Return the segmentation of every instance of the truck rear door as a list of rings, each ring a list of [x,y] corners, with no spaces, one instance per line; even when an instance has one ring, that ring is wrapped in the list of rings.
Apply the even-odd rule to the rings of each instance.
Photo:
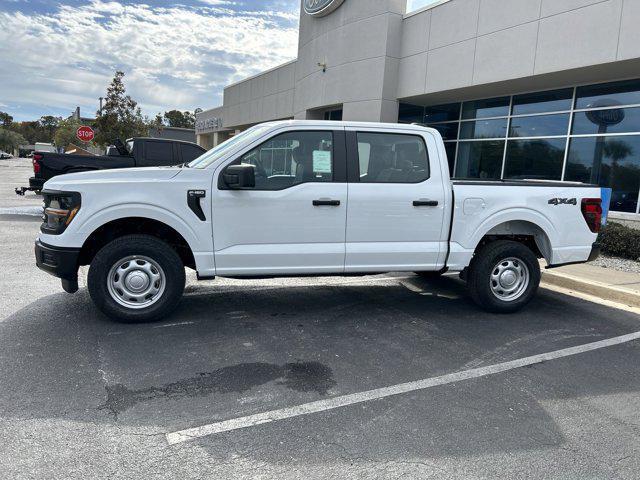
[[[410,130],[386,130],[374,127],[366,128],[348,127],[346,136],[348,149],[348,198],[345,272],[407,271],[439,269],[443,267],[447,248],[448,233],[445,225],[450,206],[449,180],[441,166],[440,150],[435,136],[426,131]]]

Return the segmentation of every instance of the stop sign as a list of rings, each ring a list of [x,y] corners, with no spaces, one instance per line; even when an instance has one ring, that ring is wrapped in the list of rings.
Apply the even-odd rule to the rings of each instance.
[[[77,130],[76,134],[78,139],[84,142],[90,142],[94,137],[94,132],[92,128],[88,126],[80,126]]]

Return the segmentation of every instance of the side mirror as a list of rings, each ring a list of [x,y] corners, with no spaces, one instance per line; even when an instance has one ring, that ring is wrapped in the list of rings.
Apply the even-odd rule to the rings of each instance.
[[[254,165],[244,164],[238,165],[229,165],[223,172],[223,181],[226,186],[231,189],[238,189],[255,188],[255,169]]]

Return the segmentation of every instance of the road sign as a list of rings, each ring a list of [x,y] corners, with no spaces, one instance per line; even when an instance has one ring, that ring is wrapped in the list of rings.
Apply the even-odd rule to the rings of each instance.
[[[76,134],[78,139],[84,142],[89,142],[93,140],[94,136],[94,132],[92,128],[88,126],[80,126],[77,130]]]

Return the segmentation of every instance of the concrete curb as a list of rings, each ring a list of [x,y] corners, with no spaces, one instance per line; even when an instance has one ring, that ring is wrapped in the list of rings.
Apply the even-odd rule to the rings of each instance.
[[[552,270],[543,270],[542,278],[541,282],[586,294],[635,307],[640,307],[640,293],[625,289],[615,287],[605,284],[562,273]]]

